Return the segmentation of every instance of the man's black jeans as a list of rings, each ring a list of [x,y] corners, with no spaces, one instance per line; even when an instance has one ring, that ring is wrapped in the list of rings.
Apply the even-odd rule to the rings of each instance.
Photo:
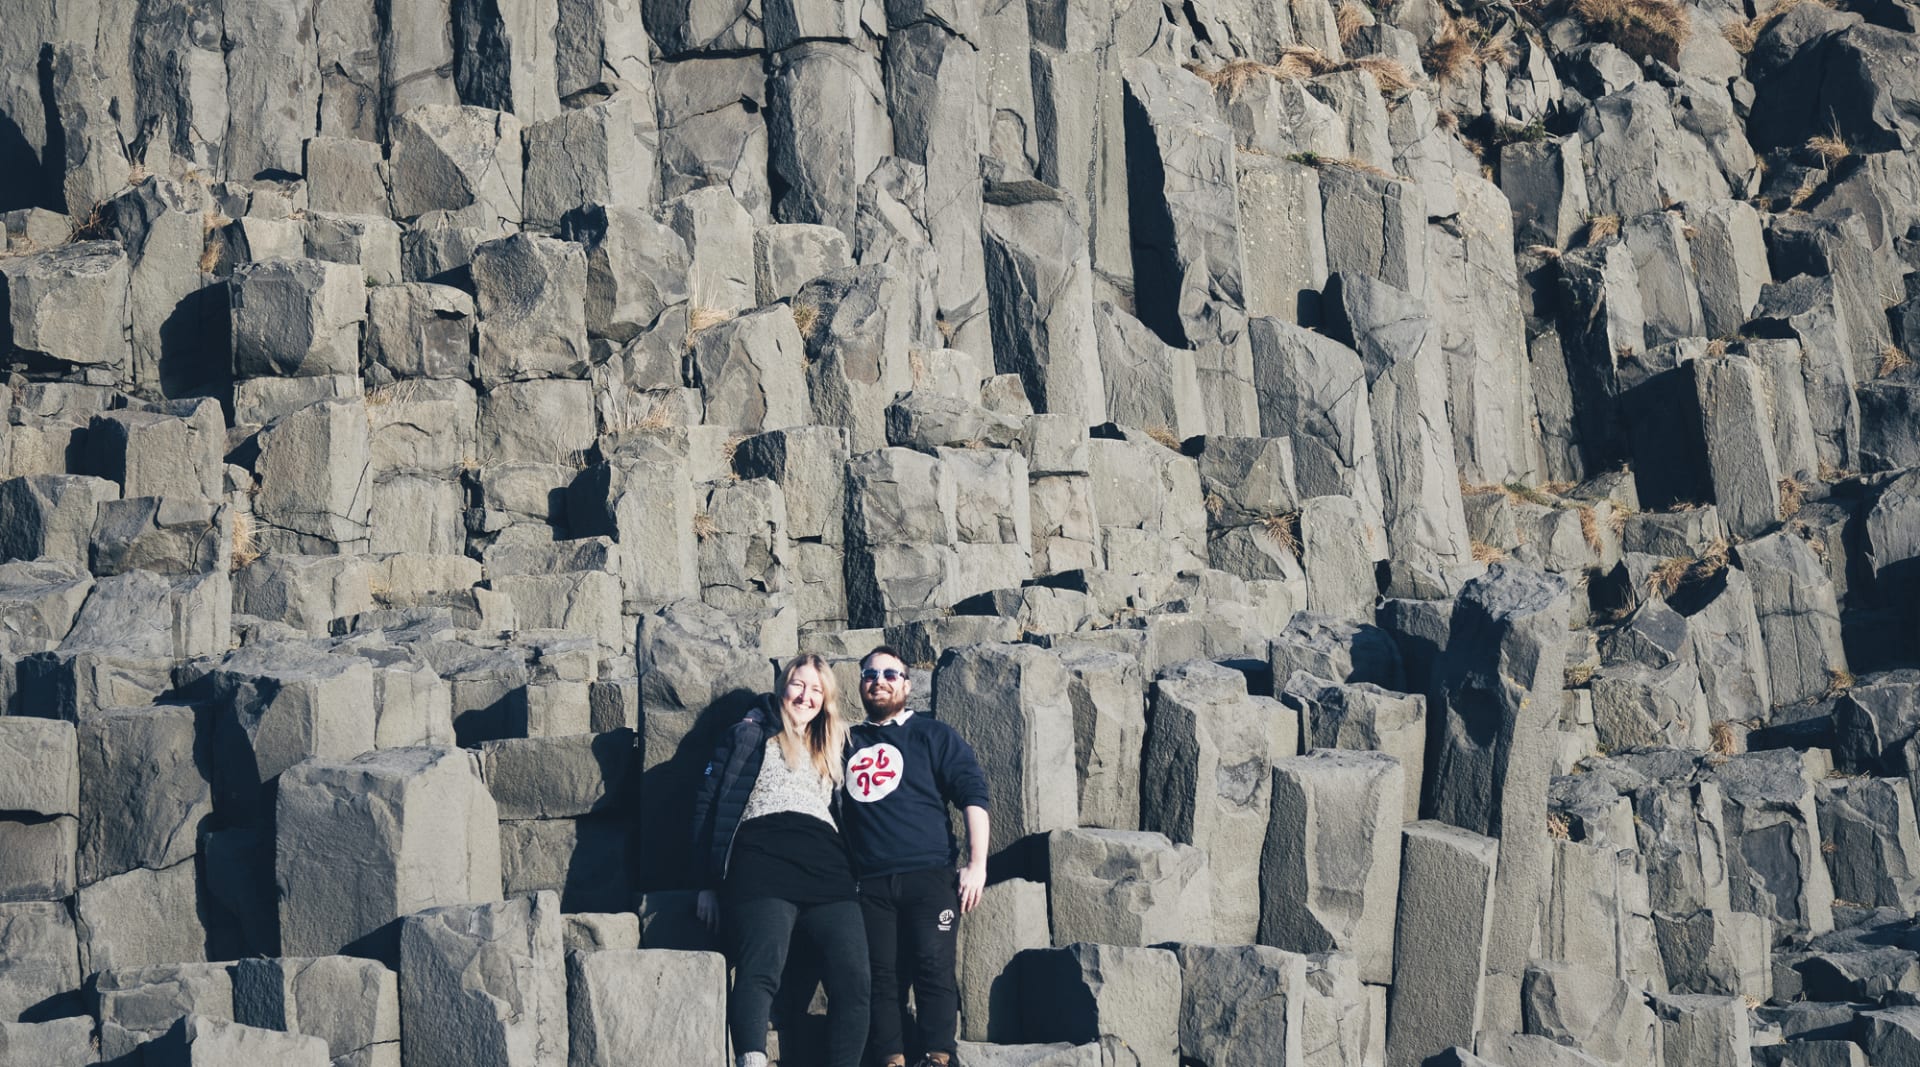
[[[728,926],[735,976],[727,1017],[736,1053],[765,1052],[770,1009],[784,969],[792,936],[797,932],[813,943],[821,959],[828,1002],[828,1067],[858,1067],[869,1024],[868,956],[860,907],[851,901],[803,906],[775,898],[731,902],[723,897],[723,916]]]
[[[867,1052],[873,1064],[905,1053],[904,1025],[910,986],[913,994],[923,1052],[954,1053],[957,1027],[956,944],[960,907],[956,871],[946,867],[860,879],[860,905],[864,916],[870,957],[873,1011]]]

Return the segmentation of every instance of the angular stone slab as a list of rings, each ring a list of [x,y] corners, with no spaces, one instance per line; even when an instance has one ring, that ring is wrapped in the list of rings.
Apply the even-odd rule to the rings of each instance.
[[[1391,1067],[1411,1067],[1421,1064],[1431,1049],[1472,1042],[1481,1025],[1489,940],[1493,915],[1499,842],[1442,823],[1424,820],[1404,827],[1399,905],[1395,926],[1395,976],[1388,1004],[1386,1063]]]
[[[276,882],[280,890],[280,951],[293,956],[329,955],[347,948],[391,959],[394,922],[424,909],[466,901],[496,899],[501,892],[500,841],[495,804],[469,754],[459,750],[427,747],[382,750],[344,761],[311,760],[282,775],[276,812]]]
[[[1055,944],[1062,945],[1082,941],[1114,945],[1148,945],[1177,940],[1212,940],[1214,927],[1211,913],[1212,883],[1205,853],[1193,846],[1174,844],[1163,834],[1134,831],[1085,829],[1056,831],[1048,836],[1050,916]]]
[[[402,1017],[406,1020],[405,1062],[408,1067],[434,1067],[485,1062],[510,1067],[560,1067],[568,1060],[567,989],[558,898],[549,891],[503,901],[432,908],[407,916],[401,924],[399,966]]]
[[[1384,753],[1320,749],[1273,762],[1272,814],[1262,852],[1260,942],[1306,954],[1333,951],[1356,956],[1362,981],[1388,985],[1393,979],[1393,925],[1388,916],[1396,907],[1400,880],[1401,827],[1406,779],[1398,760]]]

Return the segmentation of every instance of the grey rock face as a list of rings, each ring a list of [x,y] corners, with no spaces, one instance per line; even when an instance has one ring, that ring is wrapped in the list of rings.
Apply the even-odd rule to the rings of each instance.
[[[0,482],[0,505],[4,506],[5,521],[0,522],[0,554],[15,560],[49,559],[86,566],[89,540],[99,504],[119,498],[115,485],[102,479],[73,475],[34,475]]]
[[[1545,809],[1530,798],[1541,796],[1548,769],[1547,734],[1561,696],[1566,649],[1567,586],[1558,577],[1497,563],[1483,576],[1466,584],[1456,604],[1449,643],[1436,668],[1447,717],[1429,786],[1431,811],[1439,818],[1475,832],[1498,837],[1501,843],[1494,922],[1486,960],[1490,973],[1517,977],[1546,895],[1544,883],[1548,858]]]
[[[365,318],[367,296],[360,272],[347,265],[316,260],[274,260],[240,266],[229,279],[229,302],[232,310],[233,372],[238,376],[305,376],[351,373],[357,369],[360,339],[357,324]]]
[[[293,955],[328,955],[350,946],[392,956],[393,922],[424,909],[473,899],[493,899],[500,891],[500,845],[496,806],[468,756],[453,749],[416,748],[386,750],[340,762],[309,761],[282,777],[277,810],[276,880],[281,896],[280,950]],[[353,879],[342,879],[342,864],[351,856]]]
[[[1022,987],[1034,991],[1022,1007],[1022,1035],[1035,1042],[1097,1043],[1106,1056],[1146,1066],[1176,1064],[1179,1045],[1179,1006],[1181,1002],[1182,970],[1176,954],[1162,948],[1133,948],[1080,943],[1063,948],[1024,954],[1020,962]]]
[[[233,968],[233,1012],[235,1021],[248,1026],[323,1039],[333,1064],[373,1066],[398,1062],[401,1036],[396,973],[377,962],[342,955],[272,960],[243,960]]]
[[[1091,270],[1084,231],[1065,201],[1038,197],[1029,200],[989,204],[984,213],[987,289],[996,365],[1003,373],[1018,373],[1037,411],[1071,416],[1089,425],[1105,421],[1108,407],[1096,342]]]
[[[566,953],[568,1027],[571,1032],[567,1063],[608,1067],[662,1054],[681,1064],[723,1063],[726,1047],[725,1010],[726,975],[723,957],[716,953],[633,949]]]
[[[78,968],[78,945],[73,921],[65,905],[54,901],[0,904],[0,946],[6,949],[7,966],[0,969],[0,1016],[11,1022],[38,1007],[69,997],[77,998],[81,977]]]
[[[1281,701],[1302,711],[1302,746],[1308,749],[1336,749],[1383,752],[1399,761],[1403,777],[1403,808],[1404,822],[1418,818],[1426,743],[1426,704],[1423,695],[1393,693],[1371,683],[1338,684],[1297,669],[1278,692]]]
[[[1482,1023],[1489,941],[1494,917],[1498,842],[1439,822],[1423,821],[1405,827],[1396,927],[1394,988],[1389,999],[1387,1063],[1396,1065],[1421,1063],[1429,1047],[1470,1040]]]
[[[1077,825],[1078,805],[1073,783],[1057,771],[1072,760],[1074,719],[1066,697],[1067,675],[1056,655],[1028,645],[978,645],[944,654],[934,674],[934,700],[942,716],[968,740],[983,763],[999,769],[988,781],[993,798],[992,845],[997,851],[1019,838]]]
[[[1352,351],[1330,340],[1276,319],[1253,319],[1248,327],[1253,351],[1254,380],[1260,403],[1260,435],[1292,437],[1296,480],[1302,497],[1333,495],[1354,497],[1369,523],[1381,524],[1382,494],[1374,448],[1374,425],[1364,389],[1364,365]]]
[[[480,381],[489,386],[503,382],[548,377],[578,377],[584,372],[587,355],[585,306],[581,295],[586,287],[586,261],[580,247],[523,233],[476,247],[472,264],[480,326],[476,367]]]
[[[1832,683],[1834,671],[1846,671],[1845,651],[1839,640],[1837,603],[1833,597],[1833,588],[1808,543],[1784,531],[1750,541],[1740,546],[1742,569],[1752,581],[1755,605],[1764,644],[1771,692],[1775,703],[1785,703],[1817,697]]]
[[[779,222],[828,224],[848,233],[852,230],[854,204],[843,193],[864,181],[883,157],[892,154],[893,133],[880,66],[871,54],[851,46],[825,41],[807,41],[773,54],[768,83],[770,165],[786,192],[772,207]]]
[[[1277,719],[1287,711],[1272,699],[1247,696],[1244,679],[1236,671],[1210,663],[1194,662],[1168,669],[1155,681],[1142,764],[1142,824],[1179,842],[1192,844],[1206,852],[1213,876],[1215,937],[1248,938],[1259,926],[1260,845],[1268,831],[1273,760],[1293,752],[1276,752]]]
[[[1158,942],[1213,938],[1214,925],[1211,914],[1213,886],[1205,852],[1191,846],[1175,844],[1159,833],[1093,829],[1056,831],[1048,836],[1051,925],[1057,945],[1082,941],[1112,945],[1152,945]]]
[[[399,933],[400,1006],[410,1037],[403,1045],[403,1062],[410,1065],[485,1061],[558,1067],[568,1060],[567,989],[558,899],[549,891],[492,903],[451,905],[418,911],[403,920]]]
[[[1523,1015],[1528,1033],[1587,1051],[1608,1061],[1644,1061],[1660,1055],[1662,1029],[1654,1013],[1635,990],[1615,978],[1566,966],[1533,964],[1527,970],[1522,989]]]
[[[361,1067],[440,1062],[720,1062],[729,1056],[720,938],[696,919],[689,809],[714,742],[801,649],[826,655],[851,708],[860,655],[882,642],[901,650],[926,705],[980,752],[992,786],[994,887],[962,925],[960,1058],[974,1064],[1822,1064],[1913,1060],[1915,952],[1899,925],[1916,900],[1920,425],[1916,48],[1902,7],[1696,5],[1678,20],[1581,4],[1550,16],[1324,0],[307,0],[68,2],[0,17],[0,1063],[306,1061]],[[811,1021],[785,1005],[775,1061],[808,1058]]]
[[[517,225],[521,219],[522,176],[521,121],[513,115],[479,106],[452,106],[451,101],[431,103],[397,114],[391,129],[392,145],[389,162],[394,215],[409,219],[436,211],[454,212],[480,228],[503,222]]]
[[[355,657],[330,655],[295,645],[260,645],[235,652],[210,673],[209,682],[216,708],[213,740],[220,754],[215,789],[222,802],[248,812],[264,787],[284,771],[309,758],[348,759],[373,747],[374,729],[371,665]]]
[[[1318,748],[1306,755],[1276,760],[1273,766],[1273,806],[1262,856],[1260,941],[1294,951],[1349,953],[1358,959],[1361,979],[1389,985],[1393,977],[1391,925],[1384,911],[1394,904],[1399,885],[1399,827],[1403,810],[1404,774],[1393,756]]]
[[[69,364],[102,366],[112,370],[125,365],[130,357],[129,267],[125,251],[114,241],[86,241],[9,260],[0,270],[0,283],[4,283],[8,333],[15,348]]]
[[[193,857],[201,824],[212,814],[212,792],[204,767],[207,755],[200,740],[204,712],[191,706],[158,706],[150,708],[106,709],[81,720],[78,879],[83,885],[140,867],[163,869]]]
[[[1169,944],[1179,964],[1182,985],[1180,1046],[1181,1057],[1222,1064],[1253,1064],[1268,1060],[1278,1048],[1284,1060],[1301,1060],[1303,1003],[1307,998],[1306,957],[1263,946],[1230,947],[1192,944]],[[1233,992],[1242,990],[1250,994],[1248,1010],[1240,1010]]]
[[[1142,319],[1171,344],[1213,339],[1198,311],[1208,299],[1239,305],[1243,299],[1246,268],[1239,236],[1232,130],[1218,116],[1207,84],[1188,73],[1144,58],[1124,63],[1129,137],[1141,136],[1150,162],[1138,177],[1130,177],[1130,197],[1143,204],[1164,203],[1133,228],[1135,249],[1152,249],[1146,257],[1136,250],[1134,281]]]
[[[1016,1039],[1024,1032],[1024,963],[1030,951],[1051,948],[1046,884],[1024,879],[1010,879],[990,886],[959,931],[957,978],[961,996],[961,1038],[1000,1041]]]

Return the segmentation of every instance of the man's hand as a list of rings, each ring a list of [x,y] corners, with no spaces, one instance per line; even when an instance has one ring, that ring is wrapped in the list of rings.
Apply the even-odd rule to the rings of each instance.
[[[987,860],[990,836],[989,814],[985,808],[969,805],[964,810],[968,841],[968,862],[960,871],[959,884],[962,915],[970,912],[980,901],[986,884]]]
[[[986,883],[987,874],[985,862],[968,864],[959,870],[959,892],[962,915],[969,913],[980,903]]]
[[[712,890],[703,890],[698,893],[696,900],[696,916],[709,930],[717,933],[719,928],[720,914],[716,892]]]

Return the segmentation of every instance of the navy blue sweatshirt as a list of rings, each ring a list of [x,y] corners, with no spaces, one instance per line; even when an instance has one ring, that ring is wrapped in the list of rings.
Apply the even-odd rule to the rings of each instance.
[[[989,808],[988,783],[971,746],[951,727],[921,712],[899,722],[899,715],[885,723],[865,722],[851,728],[842,825],[853,853],[856,878],[877,877],[957,864],[958,854],[947,806]]]

